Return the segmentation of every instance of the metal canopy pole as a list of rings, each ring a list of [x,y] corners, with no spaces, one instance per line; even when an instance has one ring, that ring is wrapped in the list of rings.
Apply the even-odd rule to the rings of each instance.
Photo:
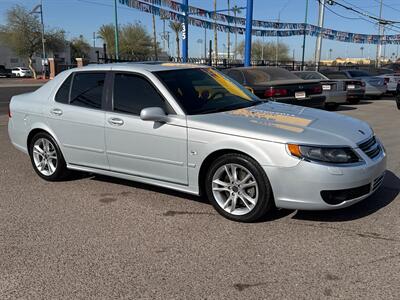
[[[246,67],[251,65],[251,52],[252,34],[252,30],[253,10],[253,0],[247,0],[246,22],[245,43],[245,55],[244,66],[247,66]]]
[[[308,8],[309,0],[306,0],[305,20],[304,25],[303,43],[302,56],[301,70],[305,71],[304,70],[305,60],[305,55],[306,37],[306,28],[308,21]]]

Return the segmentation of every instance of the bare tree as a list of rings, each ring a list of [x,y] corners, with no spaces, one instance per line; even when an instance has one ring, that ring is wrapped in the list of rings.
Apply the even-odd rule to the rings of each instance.
[[[176,51],[177,57],[180,57],[180,40],[179,35],[182,30],[182,23],[180,22],[174,22],[170,21],[169,26],[174,33],[175,33],[176,37]]]
[[[0,27],[0,37],[1,41],[14,51],[19,57],[27,59],[29,68],[32,72],[35,79],[37,77],[36,71],[33,67],[32,62],[33,64],[32,58],[36,53],[40,53],[42,48],[41,33],[41,25],[39,20],[26,9],[21,6],[17,5],[6,12],[6,24]],[[63,30],[56,30],[54,29],[45,33],[46,47],[49,51],[59,51],[65,47],[65,34]]]

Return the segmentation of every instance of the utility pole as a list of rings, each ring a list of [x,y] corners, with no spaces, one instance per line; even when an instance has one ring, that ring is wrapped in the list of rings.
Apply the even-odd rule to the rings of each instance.
[[[380,40],[377,46],[376,57],[376,67],[378,67],[378,69],[381,65],[381,50],[382,52],[381,37]],[[382,19],[383,0],[380,1],[379,23],[379,35],[382,36],[384,32],[384,26],[381,19]]]
[[[229,28],[227,35],[227,50],[228,48],[227,52],[228,52],[227,54],[227,58],[229,62],[230,56],[230,30]],[[230,18],[230,0],[227,0],[228,10],[228,15]],[[230,25],[229,22],[228,25]]]
[[[275,64],[276,68],[278,66],[279,54],[279,36],[277,33],[276,40],[276,44],[275,59]],[[279,10],[278,17],[278,24],[280,21],[280,12]]]
[[[189,5],[188,0],[183,0],[184,10],[184,23],[181,25],[183,26],[182,29],[182,54],[183,62],[185,62],[186,63],[188,59],[188,23]]]
[[[246,20],[245,39],[245,55],[244,66],[247,67],[251,65],[251,57],[252,37],[252,31],[253,11],[253,0],[247,0]]]
[[[117,0],[114,0],[114,8],[115,26],[115,57],[118,61],[119,57],[119,35],[118,22],[117,5]]]
[[[214,53],[216,65],[217,65],[218,57],[218,41],[217,24],[217,0],[214,0]]]
[[[204,57],[206,60],[207,56],[207,41],[206,43],[207,39],[207,29],[205,26],[204,31]]]
[[[40,14],[41,26],[41,31],[42,51],[42,77],[44,80],[45,76],[45,63],[46,59],[45,40],[44,26],[43,15],[43,1],[41,0],[39,5],[35,6],[30,13],[31,14]],[[40,8],[40,11],[37,10]]]
[[[156,31],[156,27],[155,16],[156,15],[152,14],[152,18],[153,34],[153,42],[154,48],[155,60],[158,60],[157,38]]]
[[[306,37],[306,28],[308,21],[308,8],[309,0],[306,0],[305,18],[304,25],[303,42],[302,57],[301,70],[304,70],[305,59],[305,55]]]
[[[318,72],[319,68],[319,65],[321,57],[322,39],[322,37],[320,33],[317,37],[316,43],[315,56],[315,61],[316,69]],[[325,2],[325,0],[319,0],[319,12],[318,25],[319,27],[323,27],[324,23]]]

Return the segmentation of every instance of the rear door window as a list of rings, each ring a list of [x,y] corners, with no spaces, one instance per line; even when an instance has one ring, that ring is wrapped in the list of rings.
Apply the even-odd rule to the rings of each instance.
[[[83,72],[74,74],[72,85],[70,99],[70,104],[83,107],[95,109],[100,109],[102,105],[102,101],[104,86],[105,78],[106,74],[103,72]]]

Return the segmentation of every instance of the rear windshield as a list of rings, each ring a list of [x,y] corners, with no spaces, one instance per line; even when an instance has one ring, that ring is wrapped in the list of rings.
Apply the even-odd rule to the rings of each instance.
[[[348,78],[345,73],[341,72],[330,72],[328,73],[324,73],[324,75],[328,77],[330,79],[348,79]]]
[[[265,83],[270,81],[283,80],[299,79],[298,77],[287,70],[280,68],[255,68],[253,69],[247,69],[243,70],[244,76],[245,74],[247,84],[251,85],[255,85]]]
[[[299,77],[305,80],[324,80],[328,79],[328,78],[321,74],[317,72],[294,72],[292,73]]]

